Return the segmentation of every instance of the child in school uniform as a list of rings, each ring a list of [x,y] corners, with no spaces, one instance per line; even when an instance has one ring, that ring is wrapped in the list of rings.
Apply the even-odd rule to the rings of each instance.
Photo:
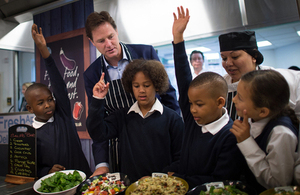
[[[178,8],[178,19],[174,12],[173,35],[173,46],[174,52],[175,70],[179,94],[179,103],[182,113],[185,125],[185,131],[181,154],[179,163],[169,168],[169,175],[177,176],[186,180],[189,184],[190,189],[197,185],[201,185],[208,182],[239,179],[241,171],[240,166],[242,160],[242,156],[236,145],[236,141],[235,136],[228,130],[232,127],[233,122],[229,116],[225,107],[226,97],[228,88],[225,79],[219,74],[211,72],[205,72],[192,79],[190,68],[184,45],[183,33],[189,18],[188,11],[186,15],[183,9]]]
[[[35,118],[33,120],[33,127],[36,128],[37,136],[37,176],[41,177],[53,172],[68,169],[82,170],[88,177],[91,175],[91,171],[81,147],[81,143],[79,138],[77,132],[71,110],[71,107],[67,92],[67,88],[63,79],[57,68],[55,63],[48,50],[45,39],[42,33],[42,29],[38,29],[37,25],[33,23],[32,30],[32,36],[35,43],[45,61],[46,68],[49,74],[53,90],[54,98],[51,92],[46,85],[39,83],[35,83],[28,88],[25,93],[25,97],[27,102],[27,107],[28,111],[35,114]]]
[[[131,107],[118,110],[112,113],[104,119],[104,109],[109,83],[105,83],[103,72],[100,81],[93,87],[93,98],[89,110],[87,121],[87,128],[93,140],[102,141],[117,137],[119,141],[118,152],[119,150],[120,172],[127,174],[131,181],[135,181],[144,176],[150,175],[154,172],[161,172],[172,163],[179,159],[184,127],[183,120],[176,112],[161,104],[159,100],[155,97],[156,93],[161,94],[165,92],[168,88],[168,76],[163,66],[159,61],[151,60],[136,59],[129,63],[124,70],[121,81],[126,92],[132,94],[137,100]]]
[[[267,189],[282,186],[288,186],[292,184],[294,167],[297,156],[298,128],[299,122],[294,111],[288,106],[290,94],[288,84],[284,77],[279,72],[272,70],[255,70],[247,73],[243,75],[237,87],[237,94],[233,99],[238,114],[243,120],[235,120],[233,125],[231,131],[237,138],[238,146],[244,156],[251,171],[245,177],[249,184],[256,189],[259,193]]]

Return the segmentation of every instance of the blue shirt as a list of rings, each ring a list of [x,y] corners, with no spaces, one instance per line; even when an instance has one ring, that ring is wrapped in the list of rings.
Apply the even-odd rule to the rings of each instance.
[[[124,49],[122,45],[121,44],[122,49],[123,57],[118,63],[118,64],[117,68],[116,66],[112,66],[109,64],[108,63],[105,58],[103,54],[103,59],[106,66],[111,80],[114,80],[121,79],[122,75],[123,72],[126,66],[129,62],[129,59],[128,59]]]

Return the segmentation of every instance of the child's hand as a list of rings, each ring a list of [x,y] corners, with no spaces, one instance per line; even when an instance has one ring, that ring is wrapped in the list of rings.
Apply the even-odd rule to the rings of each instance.
[[[96,83],[93,89],[93,95],[99,98],[104,98],[106,95],[108,91],[109,87],[109,83],[105,84],[104,79],[104,77],[105,73],[102,73],[101,77],[98,83]]]
[[[109,173],[109,171],[108,167],[101,167],[97,168],[94,172],[90,177],[90,178],[95,176],[107,173]]]
[[[32,27],[32,37],[34,41],[37,46],[38,47],[40,48],[42,46],[46,46],[46,42],[42,32],[42,28],[40,26],[39,30],[36,24],[33,24]],[[40,33],[39,31],[40,29]]]
[[[248,118],[246,110],[244,110],[243,113],[243,121],[241,121],[238,119],[235,120],[231,129],[230,130],[236,137],[238,143],[239,143],[245,140],[250,137],[250,126],[248,122]]]
[[[169,177],[170,176],[171,176],[175,173],[173,172],[169,172],[167,173]]]
[[[189,21],[190,16],[189,15],[189,11],[186,7],[186,14],[183,7],[181,6],[177,8],[178,14],[178,19],[175,13],[173,13],[174,19],[172,30],[174,42],[176,44],[183,41],[183,32],[185,31],[187,24]]]
[[[49,173],[48,171],[49,174],[55,172],[63,170],[65,170],[65,167],[58,164],[56,164],[51,168],[53,169],[50,169]]]
[[[50,53],[48,50],[46,43],[46,41],[44,37],[42,32],[42,28],[40,26],[39,30],[36,24],[33,24],[32,27],[32,37],[41,54],[43,58],[45,58],[49,57]],[[40,33],[39,31],[40,29]]]

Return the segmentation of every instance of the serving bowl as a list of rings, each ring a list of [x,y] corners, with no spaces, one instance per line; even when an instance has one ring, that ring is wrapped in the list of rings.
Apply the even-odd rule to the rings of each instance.
[[[147,177],[144,178],[131,184],[126,190],[125,195],[130,195],[132,191],[133,192],[139,185],[139,182],[144,179],[147,179]],[[187,190],[188,192],[189,187],[188,183],[183,179],[178,177],[173,176],[169,176],[167,177],[172,178],[176,180],[181,181],[184,186],[185,186],[186,190],[184,194],[186,194]]]
[[[228,180],[224,180],[226,181],[220,181],[225,185],[229,185],[233,186],[233,185],[238,189],[242,191],[247,193],[249,195],[257,195],[257,193],[255,189],[249,186],[244,184],[240,181]],[[187,194],[188,195],[199,195],[201,191],[207,191],[207,189],[206,184],[202,184],[204,185],[199,185],[190,190]],[[218,181],[217,183],[219,183]]]
[[[37,190],[41,187],[41,183],[43,179],[44,180],[54,175],[56,173],[52,173],[43,177],[36,181],[34,185],[33,186],[34,191],[40,194],[45,195],[74,195],[76,192],[77,187],[81,184],[79,184],[69,189],[63,191],[55,192],[45,193],[47,192],[41,192]],[[69,173],[74,174],[72,173],[76,170],[63,170],[58,172],[62,172],[68,175]],[[86,178],[86,174],[84,172],[77,170],[84,181]]]
[[[77,188],[76,193],[76,195],[81,195],[83,190],[87,187],[85,186],[90,186],[93,182],[94,181],[97,179],[105,177],[108,177],[112,175],[116,175],[116,174],[120,177],[113,180],[118,180],[123,182],[123,184],[127,187],[131,184],[130,181],[130,180],[126,174],[120,173],[107,173],[105,174],[98,175],[87,179],[80,184],[79,185]],[[115,194],[121,195],[125,193],[126,187],[125,190],[121,192],[116,192]]]
[[[270,195],[281,194],[285,194],[283,193],[278,192],[280,191],[286,191],[293,192],[295,194],[300,194],[300,187],[298,186],[286,186],[282,187],[279,187],[266,190],[259,194],[262,195]]]

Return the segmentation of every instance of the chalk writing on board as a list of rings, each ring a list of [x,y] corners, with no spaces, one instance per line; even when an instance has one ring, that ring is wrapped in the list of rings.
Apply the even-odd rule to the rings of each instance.
[[[32,132],[16,132],[15,129],[10,130],[9,137],[9,154],[8,173],[13,175],[31,177],[35,177],[36,173],[36,144],[35,129],[31,127],[27,127],[30,128]]]

